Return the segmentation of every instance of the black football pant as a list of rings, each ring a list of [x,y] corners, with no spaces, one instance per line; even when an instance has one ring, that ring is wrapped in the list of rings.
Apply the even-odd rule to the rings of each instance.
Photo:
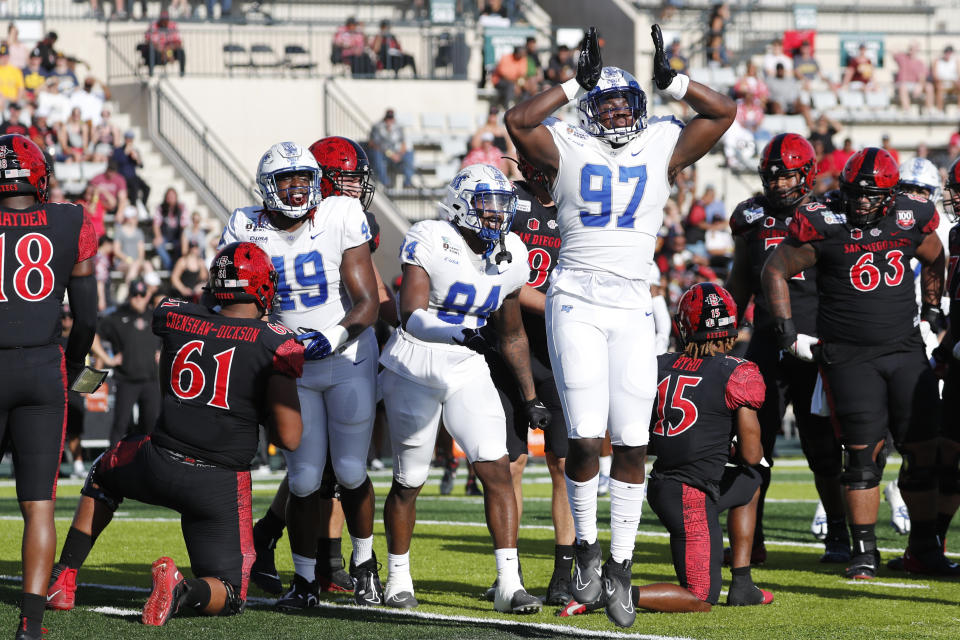
[[[152,432],[160,413],[161,399],[159,384],[156,380],[140,381],[117,380],[113,421],[110,433],[110,446],[114,445],[126,436],[130,430],[132,419],[132,409],[135,404],[139,405],[139,431],[144,434],[148,434]]]

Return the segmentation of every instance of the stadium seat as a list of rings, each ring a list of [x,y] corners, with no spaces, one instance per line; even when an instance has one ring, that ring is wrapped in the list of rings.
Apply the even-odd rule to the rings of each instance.
[[[287,68],[291,70],[302,70],[309,71],[313,69],[317,66],[311,59],[309,51],[299,44],[289,44],[284,47],[284,62]]]
[[[88,180],[84,180],[80,163],[56,163],[54,169],[54,173],[64,192],[69,195],[82,194]]]
[[[819,91],[812,93],[813,108],[818,111],[823,111],[835,108],[839,105],[837,95],[831,91]]]
[[[839,92],[839,97],[840,105],[851,110],[861,109],[866,105],[866,100],[863,91],[846,90]]]
[[[460,112],[452,112],[448,114],[449,128],[454,131],[466,133],[472,133],[475,129],[474,118],[470,113]]]
[[[242,45],[234,43],[225,43],[222,48],[224,61],[224,66],[228,69],[247,67],[251,66],[251,60],[246,48]]]
[[[439,144],[445,136],[446,132],[446,117],[444,113],[430,112],[425,112],[421,114],[421,131],[420,142]]]
[[[255,69],[273,69],[284,65],[284,60],[280,58],[269,44],[252,44],[250,50],[250,64]]]
[[[79,165],[81,169],[83,180],[88,181],[92,179],[92,178],[105,172],[107,163],[103,162],[84,162]]]

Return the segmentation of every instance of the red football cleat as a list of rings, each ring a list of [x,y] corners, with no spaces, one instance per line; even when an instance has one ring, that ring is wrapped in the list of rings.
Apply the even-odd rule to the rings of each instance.
[[[153,626],[163,626],[171,616],[177,612],[184,589],[185,581],[171,558],[167,557],[161,557],[152,564],[152,575],[153,589],[143,608],[142,619],[143,624]]]
[[[570,600],[556,615],[560,617],[569,617],[586,613],[587,609],[586,605],[578,603],[576,600]]]
[[[763,599],[760,604],[766,605],[772,603],[774,600],[774,595],[770,592],[763,589],[759,589],[763,595]]]
[[[75,605],[76,582],[77,570],[59,564],[54,566],[51,582],[48,588],[46,599],[46,608],[65,611],[71,610]]]

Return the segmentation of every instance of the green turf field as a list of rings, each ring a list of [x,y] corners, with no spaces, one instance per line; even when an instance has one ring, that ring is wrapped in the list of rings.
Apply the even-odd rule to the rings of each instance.
[[[413,575],[420,607],[412,613],[353,608],[349,596],[324,595],[324,606],[300,616],[274,613],[265,594],[250,584],[251,605],[242,616],[230,618],[174,618],[162,629],[142,627],[138,615],[150,587],[150,563],[162,554],[188,564],[175,513],[130,502],[123,504],[112,525],[104,532],[79,575],[78,607],[71,612],[48,612],[44,623],[50,639],[113,638],[306,638],[323,640],[373,638],[428,638],[433,639],[591,637],[710,638],[743,640],[857,638],[960,638],[960,581],[913,577],[883,569],[877,581],[854,584],[841,577],[836,566],[818,564],[821,547],[808,532],[816,500],[808,469],[798,461],[781,460],[775,471],[766,514],[768,562],[752,572],[757,584],[775,593],[776,601],[771,606],[739,608],[715,607],[711,613],[678,615],[639,613],[635,625],[625,632],[616,630],[602,612],[571,618],[557,618],[552,607],[535,616],[515,617],[494,613],[492,605],[478,598],[496,575],[490,539],[483,522],[482,498],[464,498],[462,476],[452,497],[438,496],[438,476],[432,476],[418,503],[418,522],[411,554]],[[549,506],[550,485],[543,465],[529,467],[519,551],[528,590],[542,596],[552,571],[553,545]],[[0,628],[12,631],[16,625],[21,524],[12,481],[1,481],[0,496]],[[665,533],[646,504],[635,554],[634,583],[675,581]],[[79,482],[64,481],[59,491],[57,530],[61,544],[79,493]],[[889,508],[882,502],[877,535],[886,560],[906,542],[888,526]],[[279,477],[254,479],[254,514],[258,518],[269,503]],[[277,548],[278,567],[286,580],[293,572],[285,536]],[[373,473],[378,497],[378,516],[389,485],[388,471]],[[607,549],[609,501],[600,500],[601,539]],[[381,521],[377,523],[375,551],[385,564],[386,552]],[[960,554],[960,525],[955,520],[947,551]],[[892,480],[898,467],[889,464],[885,476]],[[343,549],[349,556],[349,539]]]

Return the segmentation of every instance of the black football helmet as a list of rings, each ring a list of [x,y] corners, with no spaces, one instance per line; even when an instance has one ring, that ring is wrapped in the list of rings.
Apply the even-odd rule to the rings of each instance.
[[[39,147],[27,137],[17,134],[0,135],[0,194],[5,196],[14,195],[35,195],[40,203],[46,203],[48,198],[49,180],[52,173],[46,157]]]

